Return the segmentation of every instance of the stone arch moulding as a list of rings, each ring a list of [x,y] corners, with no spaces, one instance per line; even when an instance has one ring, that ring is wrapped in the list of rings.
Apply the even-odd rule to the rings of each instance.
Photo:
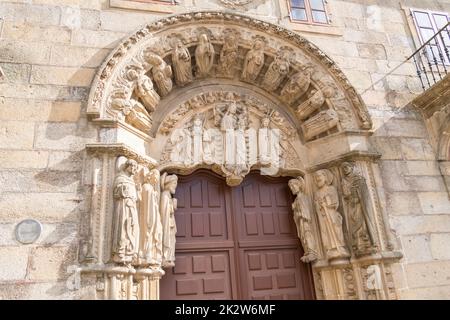
[[[393,232],[389,226],[377,161],[379,155],[371,151],[367,138],[371,128],[370,116],[361,98],[329,57],[298,34],[275,25],[239,14],[207,11],[187,13],[164,18],[141,28],[121,43],[104,62],[93,82],[87,109],[90,120],[99,127],[98,142],[87,145],[84,181],[89,208],[82,220],[82,238],[79,257],[82,277],[82,296],[101,299],[159,299],[159,280],[166,269],[176,264],[174,231],[176,203],[174,196],[178,174],[188,174],[199,168],[208,168],[225,177],[230,186],[238,185],[250,170],[259,169],[262,174],[293,177],[289,185],[296,196],[293,208],[301,242],[307,254],[301,261],[312,264],[317,298],[326,299],[396,299],[391,267],[402,255],[396,251]],[[124,225],[133,227],[124,231]]]

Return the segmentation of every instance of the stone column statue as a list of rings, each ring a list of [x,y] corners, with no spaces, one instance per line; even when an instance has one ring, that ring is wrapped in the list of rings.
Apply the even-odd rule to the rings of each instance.
[[[255,81],[264,64],[264,41],[261,39],[256,39],[252,49],[246,55],[241,76],[242,80],[249,82]]]
[[[136,261],[138,255],[139,237],[139,226],[137,206],[138,197],[135,183],[132,177],[136,174],[138,166],[135,160],[127,159],[119,168],[119,172],[115,178],[113,188],[113,194],[115,205],[113,223],[112,246],[112,260],[117,263],[126,265],[130,265]]]
[[[176,235],[177,229],[174,214],[177,207],[177,200],[171,196],[175,193],[178,181],[178,177],[175,175],[168,175],[165,172],[161,177],[161,187],[162,189],[160,203],[160,208],[163,231],[163,244],[162,246],[163,250],[162,265],[164,268],[173,267],[175,264],[175,253]]]
[[[140,218],[141,241],[140,250],[140,265],[148,265],[151,267],[160,267],[162,262],[162,227],[160,211],[159,207],[160,203],[160,174],[158,170],[154,169],[145,175],[141,193],[142,191],[140,210],[141,211]]]
[[[315,182],[318,188],[315,194],[315,205],[318,217],[323,244],[328,259],[336,259],[349,257],[349,253],[346,247],[343,232],[343,217],[337,210],[339,206],[339,198],[336,188],[332,184],[334,176],[327,168],[316,172],[314,176]]]
[[[214,48],[209,39],[207,34],[201,34],[199,38],[199,44],[196,49],[195,53],[197,68],[197,76],[201,77],[205,77],[208,75],[212,68],[214,60],[215,52]]]
[[[177,84],[181,86],[185,85],[193,80],[191,61],[191,56],[187,48],[181,40],[177,40],[172,56],[172,60],[174,68],[175,78]]]
[[[318,256],[318,252],[316,243],[312,229],[312,210],[310,198],[305,192],[305,180],[301,177],[289,180],[289,186],[292,192],[296,197],[292,205],[294,220],[296,224],[298,237],[301,241],[304,251],[304,256],[300,259],[304,262],[307,263],[317,260]]]
[[[342,188],[344,200],[346,205],[348,224],[351,241],[352,250],[356,256],[359,256],[372,253],[376,251],[376,240],[375,229],[372,216],[370,211],[369,196],[369,192],[365,178],[355,172],[354,163],[345,162],[340,165],[345,177],[342,180]]]

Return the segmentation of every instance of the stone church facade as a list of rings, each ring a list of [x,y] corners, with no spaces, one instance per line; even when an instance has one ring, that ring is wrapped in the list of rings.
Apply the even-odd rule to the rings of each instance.
[[[224,0],[136,1],[130,0],[38,1],[26,2],[0,1],[0,299],[444,299],[450,297],[450,166],[449,113],[447,103],[450,35],[446,28],[450,7],[446,1],[391,1],[333,0],[324,1]]]

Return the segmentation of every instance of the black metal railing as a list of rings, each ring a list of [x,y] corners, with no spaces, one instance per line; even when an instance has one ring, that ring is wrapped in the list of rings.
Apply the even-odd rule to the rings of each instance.
[[[412,61],[415,65],[418,77],[423,90],[426,90],[444,78],[446,74],[450,71],[450,23],[447,23],[444,27],[439,30],[435,35],[428,40],[405,61]]]

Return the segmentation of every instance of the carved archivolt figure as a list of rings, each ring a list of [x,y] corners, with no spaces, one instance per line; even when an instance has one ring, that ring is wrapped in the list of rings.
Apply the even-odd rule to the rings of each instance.
[[[163,232],[159,207],[160,203],[160,174],[158,170],[154,169],[145,175],[141,191],[140,216],[141,246],[140,244],[140,265],[148,265],[152,267],[160,267],[162,262],[162,232]]]
[[[292,192],[296,197],[292,205],[295,224],[296,222],[298,236],[301,241],[305,253],[301,260],[306,263],[317,260],[318,256],[317,247],[313,232],[312,221],[312,205],[309,197],[305,192],[305,180],[301,177],[290,180],[288,184]]]
[[[159,56],[155,54],[151,53],[145,54],[145,58],[148,63],[152,65],[151,72],[156,85],[158,89],[158,93],[162,96],[166,95],[171,91],[173,86],[172,79],[172,68]]]
[[[331,98],[334,94],[333,88],[327,86],[322,89],[312,90],[309,95],[307,100],[303,103],[297,107],[296,113],[301,120],[303,120],[316,110],[320,108],[325,102],[327,98]]]
[[[151,129],[152,119],[150,115],[142,104],[137,101],[133,99],[128,99],[116,98],[111,101],[111,108],[120,112],[118,114],[118,118],[133,126],[142,131],[147,132]]]
[[[290,66],[289,55],[289,51],[280,51],[277,55],[274,60],[270,65],[266,73],[264,78],[263,85],[267,90],[272,91],[276,90],[283,80],[286,75],[288,74]]]
[[[336,187],[332,186],[333,179],[333,175],[327,168],[316,172],[314,175],[315,182],[318,188],[315,194],[315,205],[318,217],[323,244],[328,259],[347,258],[349,254],[345,244],[343,229],[343,217],[337,210],[339,206],[339,199]]]
[[[255,81],[264,64],[264,41],[261,39],[256,39],[252,49],[248,52],[245,58],[243,69],[241,76],[242,80],[249,82]]]
[[[195,53],[197,68],[197,77],[206,77],[210,72],[212,68],[214,60],[215,52],[214,48],[209,39],[207,34],[201,34],[199,38],[199,43],[196,49]]]
[[[236,35],[230,31],[225,37],[225,41],[220,54],[219,63],[219,72],[224,75],[229,77],[233,76],[235,68],[234,67],[236,63],[238,56],[238,44]]]
[[[306,93],[310,85],[311,81],[311,75],[313,68],[311,67],[307,67],[303,70],[298,72],[292,76],[284,87],[281,91],[281,98],[285,101],[290,104],[292,103]]]
[[[140,98],[149,113],[153,113],[155,109],[160,100],[160,97],[154,89],[153,84],[149,77],[142,73],[138,73],[135,69],[130,69],[127,73],[128,79],[136,83],[135,92],[136,96]]]
[[[115,205],[113,225],[112,244],[112,258],[114,262],[126,265],[130,265],[131,263],[136,261],[138,255],[139,235],[139,226],[137,206],[138,197],[135,183],[132,177],[136,174],[138,167],[136,161],[120,157],[118,163],[125,162],[119,166],[119,172],[115,178],[113,188],[113,194]]]
[[[174,68],[175,78],[176,83],[181,86],[185,85],[193,80],[191,61],[191,56],[187,48],[180,39],[176,40],[176,41],[172,56],[172,60]]]
[[[172,197],[176,190],[178,179],[176,175],[168,175],[165,172],[161,177],[161,188],[162,188],[160,204],[161,219],[163,228],[163,254],[162,265],[164,268],[173,267],[175,264],[175,253],[176,235],[177,229],[174,214],[177,207],[177,199]]]
[[[306,140],[310,139],[333,128],[338,125],[339,121],[338,115],[336,111],[332,109],[321,111],[306,121],[301,125],[304,136]]]
[[[344,162],[341,166],[344,176],[342,180],[342,191],[346,206],[349,231],[351,239],[352,251],[358,256],[372,253],[376,250],[375,233],[375,229],[371,213],[369,201],[369,193],[365,178],[355,172],[354,163]]]

